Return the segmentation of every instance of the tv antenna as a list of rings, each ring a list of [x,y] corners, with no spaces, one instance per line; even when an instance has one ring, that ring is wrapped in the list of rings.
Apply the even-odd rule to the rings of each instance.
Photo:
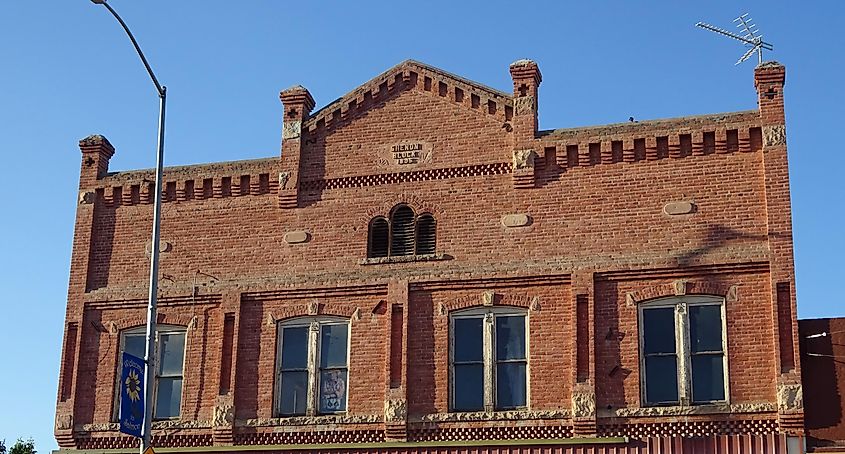
[[[737,60],[736,66],[748,59],[756,52],[758,56],[758,62],[762,64],[763,60],[762,53],[764,49],[769,51],[773,50],[773,45],[762,40],[763,36],[757,27],[746,12],[734,20],[739,31],[739,33],[728,31],[703,22],[696,23],[697,27],[737,40],[751,47]]]

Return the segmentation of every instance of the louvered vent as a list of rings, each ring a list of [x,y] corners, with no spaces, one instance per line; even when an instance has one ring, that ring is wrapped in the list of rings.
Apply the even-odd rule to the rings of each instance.
[[[370,223],[369,234],[368,257],[372,258],[377,257],[388,257],[389,237],[389,226],[387,220],[383,218],[376,218]]]
[[[395,209],[392,216],[392,231],[390,255],[395,256],[413,255],[415,251],[414,236],[415,231],[414,226],[414,211],[409,207],[404,205]]]
[[[417,217],[416,226],[417,231],[416,236],[416,254],[420,255],[429,254],[434,254],[436,247],[436,222],[432,215],[428,214],[424,214]]]

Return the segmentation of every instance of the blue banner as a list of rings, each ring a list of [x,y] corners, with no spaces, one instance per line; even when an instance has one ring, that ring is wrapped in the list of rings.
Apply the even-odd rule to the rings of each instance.
[[[144,386],[144,360],[128,353],[124,352],[121,361],[120,396],[120,414],[119,418],[120,432],[142,438],[142,432],[145,413],[144,408],[145,403]]]

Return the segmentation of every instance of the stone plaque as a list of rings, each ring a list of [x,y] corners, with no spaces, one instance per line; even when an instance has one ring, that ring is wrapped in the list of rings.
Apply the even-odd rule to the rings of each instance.
[[[431,162],[433,149],[432,145],[428,142],[409,140],[384,145],[379,152],[378,163],[379,167],[414,167],[418,165]]]

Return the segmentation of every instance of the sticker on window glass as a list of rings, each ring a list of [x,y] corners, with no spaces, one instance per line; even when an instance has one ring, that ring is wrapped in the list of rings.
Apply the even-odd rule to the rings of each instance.
[[[320,413],[329,413],[345,411],[346,392],[347,383],[346,370],[321,370]]]

